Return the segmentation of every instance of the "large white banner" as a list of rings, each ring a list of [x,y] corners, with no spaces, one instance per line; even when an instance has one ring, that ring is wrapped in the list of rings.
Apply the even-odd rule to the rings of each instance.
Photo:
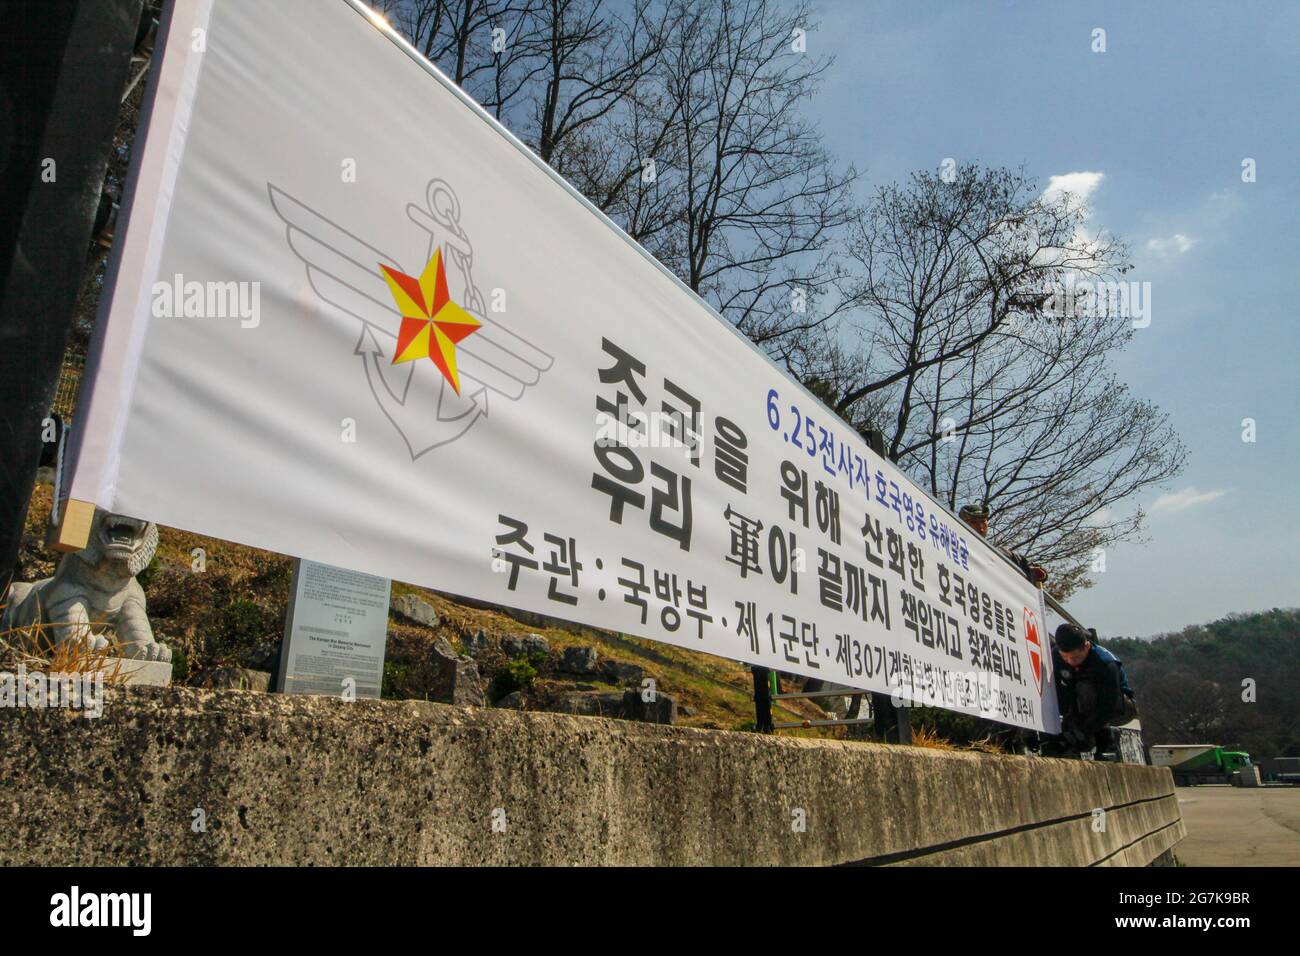
[[[385,28],[347,0],[188,0],[173,9],[106,313],[101,320],[88,412],[83,412],[70,496],[168,525],[353,569],[1029,727],[1055,728],[1040,594],[1013,568],[789,378]]]

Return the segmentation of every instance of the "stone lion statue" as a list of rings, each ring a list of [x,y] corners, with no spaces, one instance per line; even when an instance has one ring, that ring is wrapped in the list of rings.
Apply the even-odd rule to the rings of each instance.
[[[29,627],[39,622],[51,626],[56,643],[80,639],[93,651],[108,647],[108,637],[96,631],[111,627],[125,657],[133,659],[171,661],[171,649],[155,640],[146,612],[146,597],[135,576],[151,562],[159,541],[156,524],[96,509],[87,545],[83,550],[63,556],[53,577],[31,583],[13,582],[0,622],[0,630]]]

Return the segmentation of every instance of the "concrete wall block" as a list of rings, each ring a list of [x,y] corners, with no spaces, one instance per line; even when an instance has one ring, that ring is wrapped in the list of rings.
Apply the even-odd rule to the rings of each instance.
[[[102,717],[91,720],[69,711],[0,710],[0,864],[616,864],[831,864],[863,862],[906,864],[1141,865],[1162,854],[1183,835],[1170,773],[1164,769],[700,730],[558,714],[450,706],[420,701],[361,701],[174,688],[109,689]],[[1091,810],[1107,808],[1106,833],[1091,831]],[[196,811],[202,811],[207,830],[195,833]]]

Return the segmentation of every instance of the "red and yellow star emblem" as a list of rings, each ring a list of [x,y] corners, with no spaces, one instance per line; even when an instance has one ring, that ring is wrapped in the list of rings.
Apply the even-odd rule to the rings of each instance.
[[[402,320],[392,365],[425,357],[430,357],[459,396],[460,390],[456,361],[455,345],[482,327],[481,323],[450,298],[440,247],[434,253],[418,280],[381,263],[380,268],[396,301]]]

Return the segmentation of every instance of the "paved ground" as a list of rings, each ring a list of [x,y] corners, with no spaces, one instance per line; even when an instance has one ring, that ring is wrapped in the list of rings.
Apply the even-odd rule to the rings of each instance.
[[[1202,785],[1194,787],[1178,787],[1176,793],[1188,836],[1174,848],[1179,861],[1189,866],[1300,866],[1300,787],[1272,788],[1238,788],[1227,786]]]

